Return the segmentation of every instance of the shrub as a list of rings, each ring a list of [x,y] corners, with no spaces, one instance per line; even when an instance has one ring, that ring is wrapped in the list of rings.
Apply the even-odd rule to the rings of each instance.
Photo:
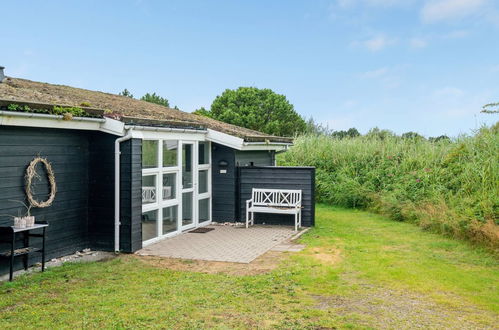
[[[369,134],[365,136],[340,139],[326,136],[308,135],[297,137],[294,146],[287,152],[280,155],[278,159],[280,165],[301,166],[313,166],[317,167],[316,178],[316,195],[318,201],[346,207],[358,207],[370,209],[389,216],[395,220],[414,222],[424,228],[486,244],[499,249],[499,125],[490,128],[484,127],[471,136],[462,136],[454,140],[444,139],[402,138],[392,135]]]

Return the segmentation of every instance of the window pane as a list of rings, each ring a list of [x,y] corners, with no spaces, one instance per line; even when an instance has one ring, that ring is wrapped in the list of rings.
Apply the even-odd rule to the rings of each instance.
[[[163,200],[168,200],[177,198],[176,197],[176,173],[169,173],[167,174],[163,174]]]
[[[158,236],[157,229],[157,219],[158,213],[157,209],[152,211],[144,212],[142,215],[142,240],[145,241],[154,238]]]
[[[188,193],[183,193],[182,197],[182,224],[183,226],[188,225],[193,223],[193,193],[191,192],[186,192]]]
[[[175,206],[167,207],[168,208],[163,208],[163,235],[172,232],[177,231],[177,227],[178,207],[176,204]]]
[[[192,188],[192,177],[193,167],[192,154],[193,156],[192,149],[192,144],[184,144],[182,147],[182,187],[183,189],[187,189]]]
[[[147,175],[142,177],[142,204],[147,204],[154,203],[157,201],[156,192],[156,175]]]
[[[166,140],[164,141],[163,142],[163,167],[179,166],[178,165],[177,159],[178,141],[172,140]]]
[[[209,143],[207,142],[199,142],[198,157],[198,163],[201,164],[209,164],[209,151],[208,146],[209,148]]]
[[[143,140],[142,143],[142,162],[143,168],[154,168],[158,167],[158,141],[152,140]]]
[[[199,173],[199,194],[208,192],[208,171],[206,170],[200,170]]]
[[[199,223],[204,222],[209,220],[210,208],[210,199],[208,198],[206,199],[199,200]]]

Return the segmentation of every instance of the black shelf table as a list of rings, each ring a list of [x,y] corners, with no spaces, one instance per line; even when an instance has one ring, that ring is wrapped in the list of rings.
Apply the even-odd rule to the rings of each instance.
[[[10,245],[10,250],[2,252],[0,252],[0,258],[5,258],[10,259],[10,266],[9,281],[13,281],[14,261],[14,257],[23,256],[23,266],[26,271],[28,268],[28,255],[36,252],[41,254],[42,273],[45,268],[45,234],[48,223],[44,222],[36,223],[32,226],[24,228],[19,228],[12,226],[8,226],[0,227],[0,242],[9,243]],[[28,245],[30,237],[38,237],[42,238],[42,246],[41,248]],[[23,235],[23,247],[17,248],[16,250],[16,237],[18,233]],[[31,233],[32,230],[42,229],[42,233]]]

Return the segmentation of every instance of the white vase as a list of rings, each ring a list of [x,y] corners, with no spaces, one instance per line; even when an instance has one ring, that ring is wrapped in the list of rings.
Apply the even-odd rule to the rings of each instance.
[[[30,227],[34,226],[35,220],[35,216],[27,216],[25,217],[26,223],[26,227]]]
[[[14,217],[14,227],[17,228],[26,228],[26,221],[25,217]]]

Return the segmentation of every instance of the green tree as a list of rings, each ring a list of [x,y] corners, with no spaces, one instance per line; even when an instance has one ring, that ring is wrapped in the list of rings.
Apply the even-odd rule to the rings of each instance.
[[[206,116],[228,123],[263,132],[269,134],[281,136],[292,136],[295,134],[304,132],[306,128],[305,120],[296,112],[284,95],[277,94],[270,89],[260,89],[253,87],[240,87],[236,90],[226,89],[223,93],[214,100],[209,111],[203,108],[195,111],[196,114]]]
[[[373,127],[375,128],[370,129],[366,135],[370,137],[374,137],[382,140],[391,137],[395,137],[396,135],[395,133],[389,130],[385,129],[380,129],[377,127]]]
[[[487,104],[483,106],[481,111],[482,113],[486,113],[490,114],[499,113],[499,102],[497,103],[493,103]]]
[[[444,135],[440,135],[442,136],[434,137],[430,137],[428,140],[431,142],[448,141],[452,141],[451,140],[448,136]]]
[[[400,136],[404,139],[409,139],[424,140],[425,138],[421,135],[416,132],[409,131],[409,132],[404,133]]]
[[[118,94],[119,95],[131,98],[133,98],[133,94],[125,88],[123,91]]]
[[[149,94],[151,93],[146,93],[145,95],[141,97],[141,100],[148,102],[158,104],[167,107],[169,107],[169,103],[168,99],[164,98],[160,96],[155,93]]]
[[[201,107],[201,108],[194,111],[193,113],[199,115],[207,117],[211,117],[211,113],[208,109],[207,111],[204,107]]]

